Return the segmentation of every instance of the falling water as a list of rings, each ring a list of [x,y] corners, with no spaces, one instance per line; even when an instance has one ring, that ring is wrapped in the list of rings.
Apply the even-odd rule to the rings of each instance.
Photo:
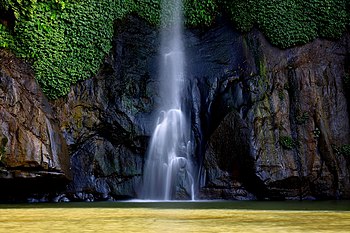
[[[54,164],[59,164],[59,161],[56,160],[59,158],[58,153],[58,145],[56,144],[57,142],[55,139],[55,131],[54,131],[50,122],[49,119],[45,118],[46,123],[47,127],[48,134],[50,142],[51,151],[52,155],[50,159],[49,157],[47,158],[45,158],[45,159],[49,166],[50,167],[54,166]],[[52,157],[53,161],[51,161],[51,159]]]
[[[185,69],[184,71],[185,57],[184,48],[182,38],[182,0],[163,0],[162,9],[162,24],[160,58],[160,76],[161,86],[160,95],[163,103],[161,108],[156,127],[153,133],[148,150],[148,155],[144,170],[143,185],[142,195],[143,199],[160,200],[170,200],[176,198],[186,198],[194,199],[194,185],[192,173],[192,165],[191,161],[192,149],[190,135],[191,129],[190,125],[187,121],[183,102],[185,93]]]

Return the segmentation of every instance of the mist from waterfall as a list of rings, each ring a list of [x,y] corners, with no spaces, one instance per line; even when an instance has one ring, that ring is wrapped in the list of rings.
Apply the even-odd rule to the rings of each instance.
[[[162,104],[159,110],[160,114],[148,148],[147,157],[144,169],[142,196],[143,199],[154,200],[194,199],[194,186],[191,157],[192,157],[191,126],[187,119],[186,111],[184,105],[186,85],[185,62],[185,53],[182,38],[183,25],[182,0],[163,0],[162,5],[162,23],[159,73],[160,85],[160,95]]]

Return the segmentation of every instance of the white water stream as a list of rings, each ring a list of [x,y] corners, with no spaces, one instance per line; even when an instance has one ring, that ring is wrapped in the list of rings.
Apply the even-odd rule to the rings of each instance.
[[[148,150],[147,158],[144,169],[142,196],[143,199],[154,200],[194,199],[194,180],[193,182],[191,155],[192,157],[191,134],[191,125],[189,124],[183,102],[185,93],[185,53],[182,38],[182,27],[183,23],[182,0],[163,0],[162,9],[162,24],[160,58],[160,80],[161,86],[160,95],[163,103],[161,107],[156,127],[153,133]]]

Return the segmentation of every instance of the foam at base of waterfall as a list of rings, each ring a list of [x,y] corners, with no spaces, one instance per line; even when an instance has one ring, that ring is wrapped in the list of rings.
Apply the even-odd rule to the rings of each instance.
[[[181,187],[187,192],[191,199],[194,199],[194,192],[193,187],[194,183],[192,175],[192,166],[190,158],[191,154],[191,142],[186,140],[190,137],[187,135],[188,130],[184,115],[180,109],[171,109],[166,112],[162,111],[158,119],[158,123],[151,139],[144,174],[143,198],[146,199],[171,200],[175,195],[177,186],[182,183]],[[182,175],[181,180],[183,182],[176,182],[180,175]]]

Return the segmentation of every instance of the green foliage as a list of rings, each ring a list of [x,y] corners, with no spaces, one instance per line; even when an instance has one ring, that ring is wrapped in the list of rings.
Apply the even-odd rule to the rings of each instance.
[[[304,124],[305,123],[309,120],[309,116],[308,112],[304,112],[302,113],[298,113],[296,116],[296,123],[300,125]]]
[[[130,9],[130,11],[137,13],[139,16],[146,20],[153,25],[159,25],[160,21],[161,0],[135,0],[131,1],[124,1],[126,2],[130,2],[128,6]]]
[[[295,148],[296,144],[293,139],[289,136],[282,136],[279,138],[279,142],[284,149],[290,150],[294,148]]]
[[[13,12],[16,23],[13,32],[0,23],[0,47],[10,48],[20,57],[32,62],[37,78],[47,96],[53,99],[67,94],[72,84],[90,77],[96,74],[104,58],[111,48],[114,23],[128,14],[135,14],[156,26],[160,25],[160,11],[162,0],[25,0],[0,0],[0,10]],[[283,47],[287,47],[308,42],[319,36],[330,38],[336,38],[340,36],[350,22],[349,11],[349,0],[218,0],[183,0],[187,27],[210,26],[219,14],[227,15],[236,27],[243,31],[250,31],[254,25],[259,27],[273,44]]]
[[[265,1],[259,8],[257,12],[257,22],[259,23],[259,27],[264,31],[265,35],[269,38],[272,43],[277,45],[281,47],[287,47],[308,42],[317,36],[316,27],[315,23],[309,19],[304,13],[302,4],[296,0],[272,0],[268,1]]]
[[[54,99],[67,94],[72,84],[90,77],[96,74],[105,56],[110,51],[115,19],[122,19],[126,14],[134,12],[154,25],[159,24],[160,10],[160,0],[106,0],[102,1],[96,0],[32,0],[28,1],[16,0],[0,0],[0,9],[13,11],[16,19],[13,36],[4,25],[0,24],[0,47],[10,48],[20,57],[32,62],[36,77],[44,92],[49,98]]]
[[[10,32],[4,25],[0,24],[0,47],[9,48],[13,48],[14,46],[14,40]]]
[[[254,25],[260,28],[272,43],[280,47],[284,48],[306,43],[317,37],[336,38],[340,36],[344,32],[346,27],[349,23],[349,0],[238,0],[234,1],[226,0],[218,0],[221,4],[223,12],[230,17],[232,21],[241,31],[250,31]]]
[[[0,5],[4,10],[8,10],[10,9],[13,11],[16,18],[17,19],[19,19],[23,17],[30,17],[33,13],[34,12],[37,1],[38,0],[0,0]]]
[[[238,29],[244,32],[247,32],[251,30],[254,25],[256,21],[257,15],[257,9],[259,6],[256,0],[238,0],[234,1],[230,0],[218,0],[219,4],[222,8],[222,11],[227,14],[234,24]]]
[[[113,34],[113,25],[115,20],[123,18],[127,14],[134,12],[152,24],[159,25],[161,0],[107,0],[103,1],[93,0],[64,0],[32,0],[28,1],[16,0],[0,0],[0,8],[13,11],[16,19],[13,36],[4,25],[0,26],[0,46],[14,50],[18,56],[32,62],[36,74],[36,78],[45,93],[49,98],[54,99],[67,94],[72,84],[92,76],[97,73],[105,55],[110,51]],[[193,23],[209,24],[213,17],[207,17],[206,11],[216,11],[209,1],[202,4],[198,1],[194,3],[196,7],[192,14],[198,13],[199,17],[192,16]]]
[[[339,152],[341,154],[345,157],[350,158],[350,145],[346,144],[348,145],[344,145],[340,147]]]
[[[218,7],[215,0],[184,0],[185,16],[186,20],[186,24],[189,26],[208,26],[212,24],[218,13]]]
[[[317,27],[318,32],[318,36],[328,38],[337,38],[341,36],[345,29],[349,18],[349,12],[346,10],[347,0],[316,0],[310,1],[302,1],[302,5],[304,9],[304,13],[308,15],[310,20],[314,22]]]
[[[13,49],[17,55],[33,62],[33,67],[36,73],[36,77],[41,86],[48,97],[53,99],[67,94],[72,84],[96,74],[104,57],[111,50],[111,42],[113,35],[113,24],[115,19],[123,17],[128,11],[127,9],[120,10],[122,6],[124,7],[122,0],[113,0],[99,1],[95,0],[77,1],[45,0],[47,1],[28,1],[28,5],[21,5],[22,1],[18,0],[14,1],[7,0],[0,3],[7,2],[7,8],[12,7],[11,9],[16,12],[16,25],[14,29],[13,38],[10,34],[2,25],[0,28],[1,47],[7,47]]]
[[[350,145],[348,144],[343,145],[341,146],[337,146],[333,144],[332,143],[332,148],[334,152],[337,156],[343,155],[345,158],[349,158],[350,160]]]

